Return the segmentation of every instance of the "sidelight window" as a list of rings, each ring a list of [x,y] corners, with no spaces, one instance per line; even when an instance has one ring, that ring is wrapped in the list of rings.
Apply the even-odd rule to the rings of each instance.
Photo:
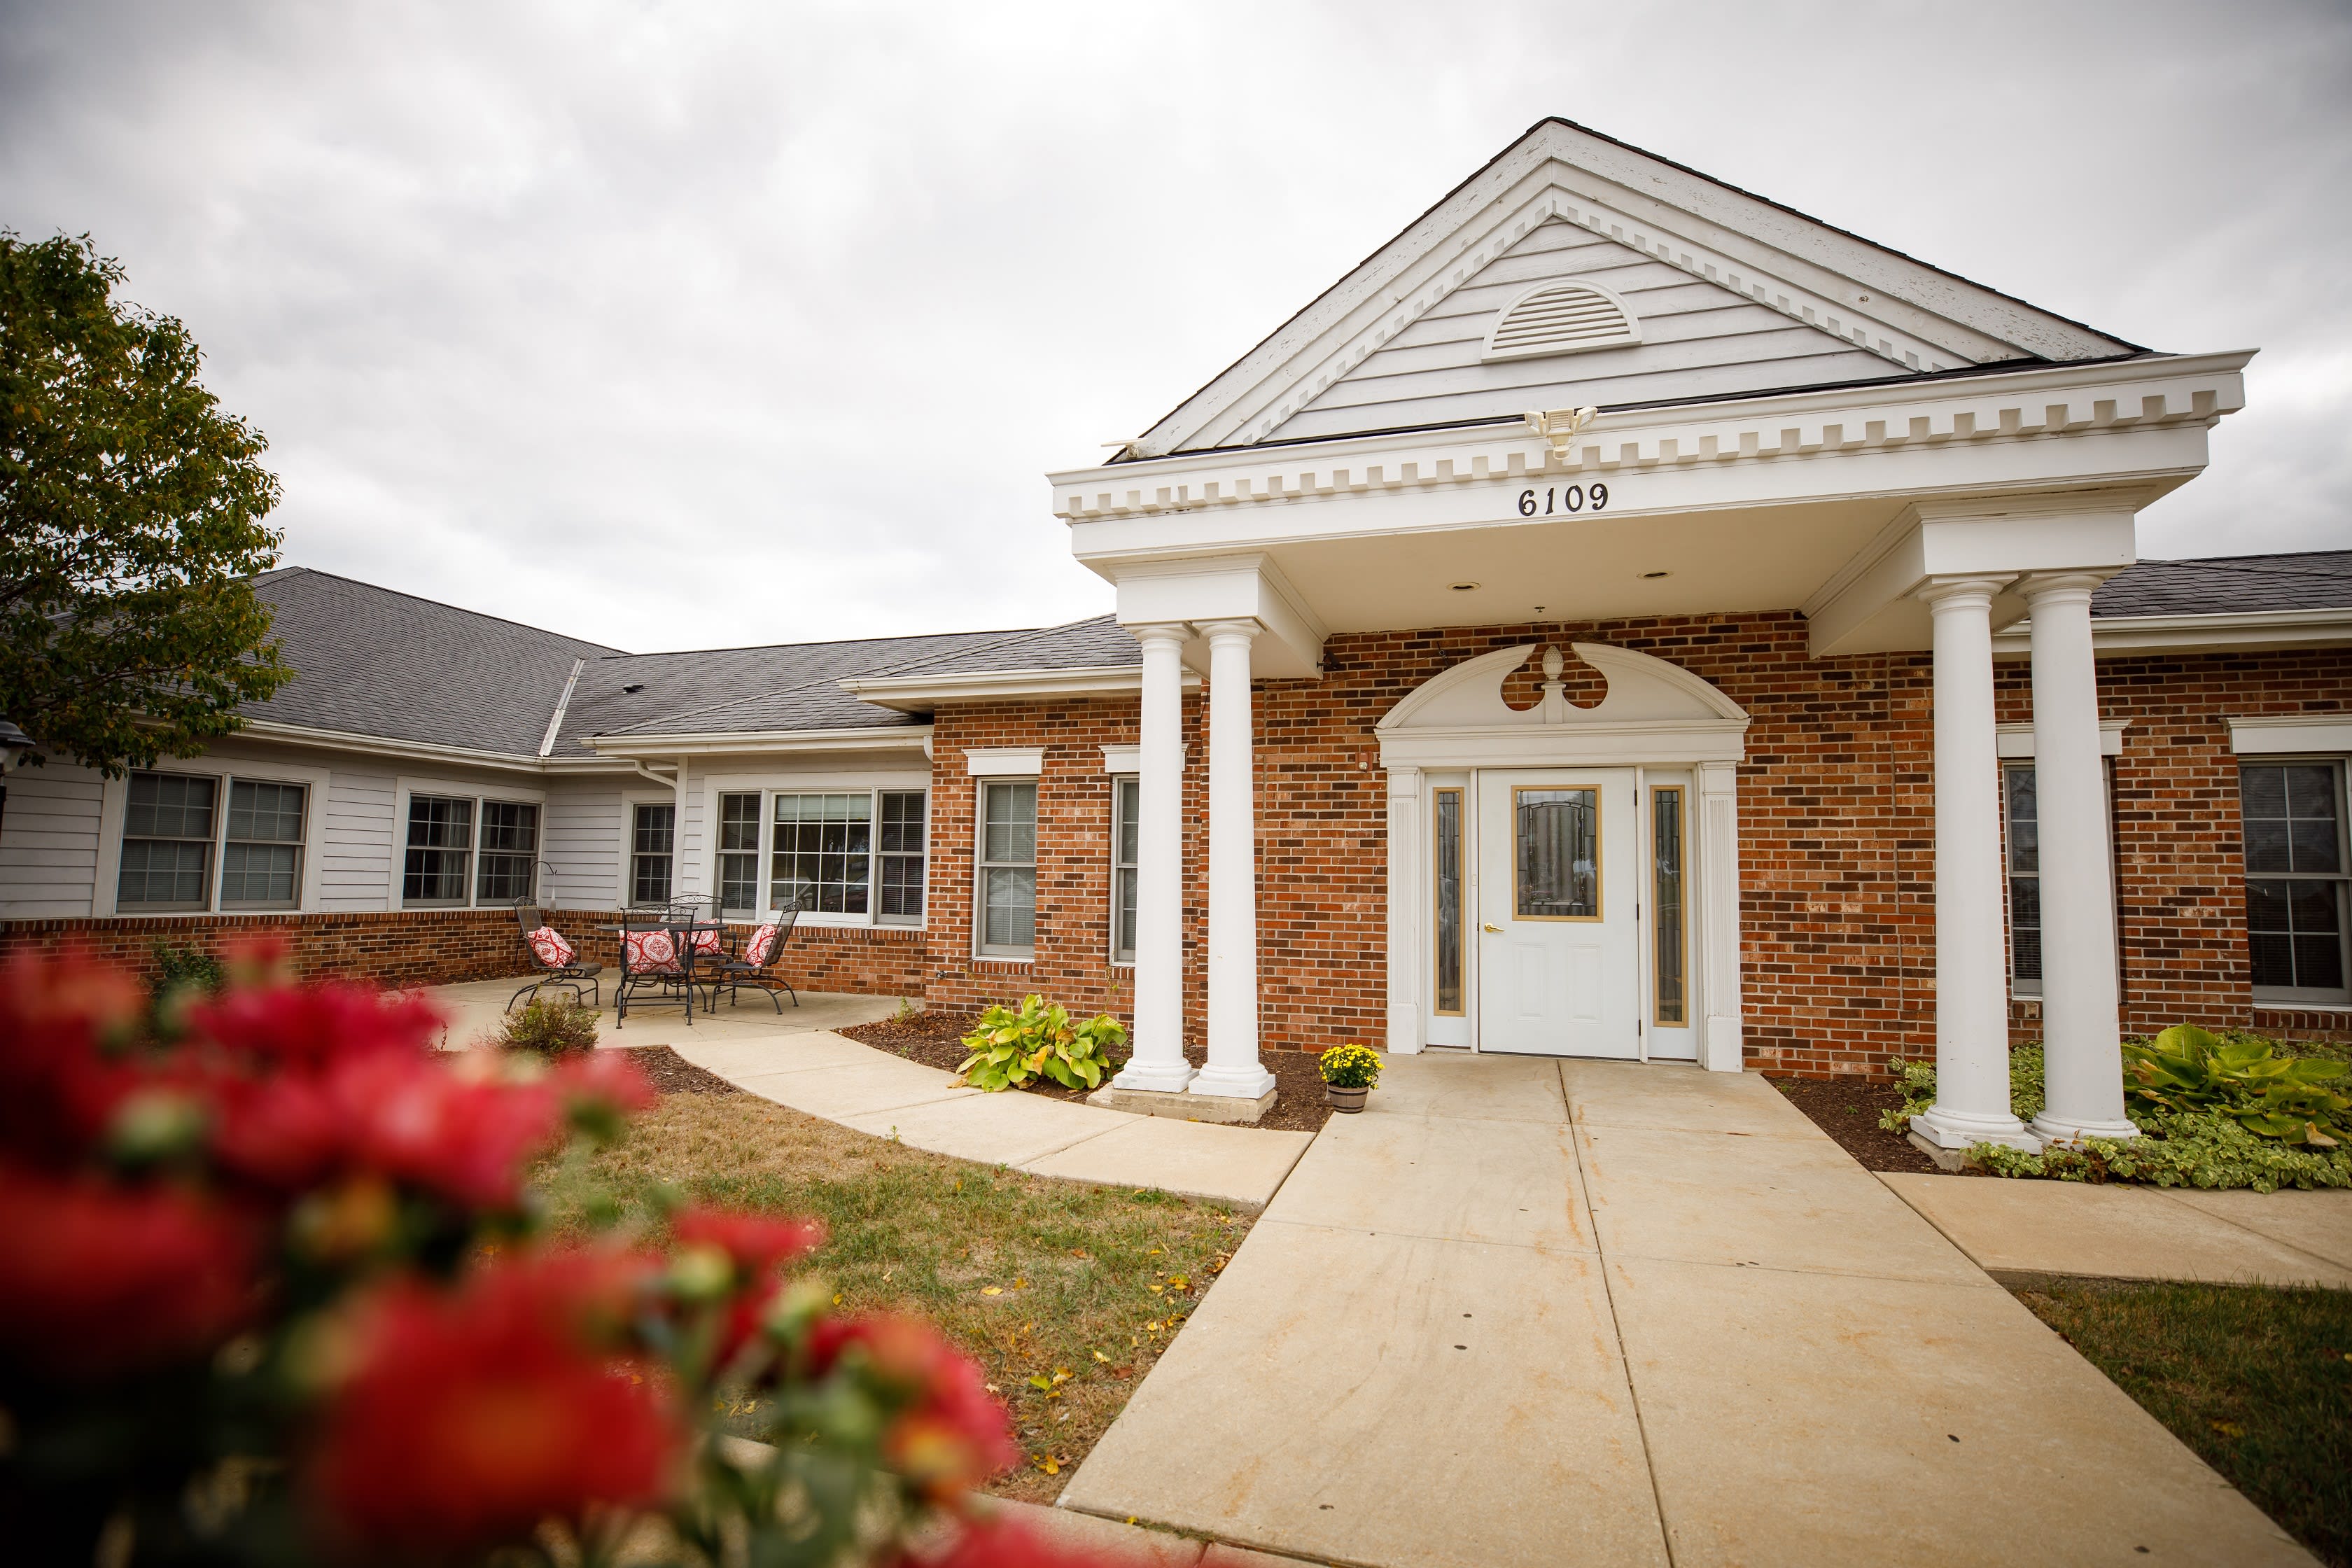
[[[1442,1016],[1464,1016],[1464,857],[1463,789],[1443,787],[1434,791],[1434,877],[1436,910],[1435,999],[1433,1012]]]
[[[1685,1026],[1687,1023],[1687,944],[1685,894],[1685,792],[1681,786],[1663,786],[1652,790],[1654,931],[1654,1023],[1661,1026]]]

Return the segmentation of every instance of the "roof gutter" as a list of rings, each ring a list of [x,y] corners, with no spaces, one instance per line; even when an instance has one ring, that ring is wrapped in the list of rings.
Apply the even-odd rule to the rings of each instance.
[[[2149,654],[2287,649],[2352,645],[2352,607],[2181,615],[2093,616],[2094,656],[2110,658]],[[2027,658],[2031,649],[2031,619],[2020,621],[1994,635],[1991,645],[1996,658]]]
[[[929,725],[896,725],[881,730],[761,731],[608,735],[584,737],[583,742],[601,756],[623,763],[639,758],[667,760],[689,755],[777,750],[814,752],[887,750],[929,750],[932,731]]]

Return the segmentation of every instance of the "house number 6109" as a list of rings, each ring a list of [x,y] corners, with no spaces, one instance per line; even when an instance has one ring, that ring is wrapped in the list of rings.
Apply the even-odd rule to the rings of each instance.
[[[1603,482],[1588,487],[1573,484],[1564,488],[1548,487],[1541,492],[1540,502],[1536,489],[1523,490],[1518,498],[1517,510],[1521,516],[1551,515],[1557,512],[1577,513],[1587,507],[1595,511],[1604,510],[1609,501],[1609,489]]]

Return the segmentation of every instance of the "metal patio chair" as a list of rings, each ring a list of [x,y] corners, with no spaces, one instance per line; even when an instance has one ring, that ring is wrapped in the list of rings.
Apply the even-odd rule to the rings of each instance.
[[[579,959],[572,944],[547,923],[546,910],[534,897],[526,897],[514,901],[522,943],[532,965],[533,979],[515,993],[504,1010],[510,1013],[516,1003],[527,995],[535,998],[543,986],[555,985],[569,988],[577,1000],[601,1007],[601,964]],[[583,984],[590,987],[590,995],[583,998],[580,988]]]
[[[698,958],[690,941],[690,921],[631,910],[620,922],[620,975],[615,984],[616,1029],[624,1026],[633,1002],[639,1007],[681,1001],[690,1027],[699,988],[712,984],[698,973]]]
[[[740,956],[724,960],[713,967],[709,1009],[715,1012],[717,995],[722,989],[729,994],[731,1006],[738,1003],[740,984],[749,984],[768,994],[779,1016],[782,1005],[777,995],[778,989],[791,997],[796,1009],[800,1005],[795,990],[781,972],[781,963],[806,900],[805,896],[792,908],[780,911],[753,931]]]

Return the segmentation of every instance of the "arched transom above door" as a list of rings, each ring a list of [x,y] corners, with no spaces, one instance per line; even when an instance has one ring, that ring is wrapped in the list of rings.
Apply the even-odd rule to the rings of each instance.
[[[1470,767],[1573,763],[1697,763],[1743,761],[1748,714],[1720,689],[1685,668],[1651,655],[1606,644],[1576,642],[1567,650],[1600,674],[1608,685],[1603,700],[1587,709],[1569,704],[1559,675],[1564,660],[1559,647],[1529,643],[1474,658],[1435,675],[1395,705],[1376,727],[1383,767]],[[1538,703],[1515,711],[1503,698],[1506,680],[1532,658],[1541,660],[1546,677]]]

